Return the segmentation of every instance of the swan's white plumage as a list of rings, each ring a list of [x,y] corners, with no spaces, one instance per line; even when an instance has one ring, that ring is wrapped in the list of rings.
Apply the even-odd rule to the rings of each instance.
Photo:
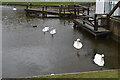
[[[17,10],[14,6],[13,10]]]
[[[73,46],[77,49],[81,49],[83,45],[82,44],[80,41],[80,39],[78,39],[75,41],[74,42]]]
[[[54,29],[50,31],[50,34],[56,34],[56,29]]]
[[[52,75],[56,75],[54,74],[49,74]]]
[[[97,54],[96,54],[93,61],[98,65],[100,66],[104,66],[104,58],[103,60],[104,55],[102,54],[103,55]]]
[[[49,27],[45,27],[41,30],[44,32],[45,32],[49,31]]]

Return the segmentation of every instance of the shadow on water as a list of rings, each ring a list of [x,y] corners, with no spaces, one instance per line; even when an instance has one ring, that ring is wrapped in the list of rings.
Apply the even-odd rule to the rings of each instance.
[[[2,65],[3,77],[13,78],[16,77],[22,77],[33,76],[49,74],[53,73],[57,74],[62,73],[81,72],[90,71],[94,71],[99,70],[99,67],[95,64],[93,62],[93,57],[95,53],[95,52],[104,53],[105,57],[105,66],[101,68],[106,69],[117,69],[119,65],[118,64],[119,55],[118,57],[118,51],[120,48],[118,47],[118,43],[110,39],[95,39],[92,35],[88,33],[84,30],[78,27],[77,28],[73,28],[73,24],[71,19],[48,18],[42,18],[26,17],[25,14],[24,7],[17,7],[17,11],[12,11],[13,7],[9,7],[3,6],[2,9],[3,7],[2,13],[3,11],[2,20],[2,40],[3,52],[2,56],[3,60]],[[73,41],[77,39],[78,38],[80,38],[83,45],[84,46],[80,49],[79,54],[73,46]],[[49,32],[43,33],[42,30],[44,26],[46,26],[53,27],[57,30],[57,32],[52,38],[52,36]],[[37,27],[32,27],[37,24]]]

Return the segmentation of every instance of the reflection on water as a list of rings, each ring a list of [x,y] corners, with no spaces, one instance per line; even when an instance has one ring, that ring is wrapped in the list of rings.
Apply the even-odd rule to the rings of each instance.
[[[102,69],[114,69],[118,68],[118,43],[117,43],[110,39],[95,39],[92,35],[88,33],[84,30],[80,28],[73,29],[73,25],[72,20],[68,19],[48,18],[35,18],[27,17],[25,16],[24,7],[17,7],[17,11],[13,11],[11,6],[9,7],[3,6],[2,26],[3,36],[2,41],[3,45],[3,68],[3,77],[22,77],[33,76],[49,74],[54,73],[56,74],[61,73],[82,72],[99,70],[100,69],[97,65],[93,63],[93,55],[97,52],[104,53],[105,57],[105,65]],[[73,45],[73,41],[77,39],[78,38],[80,38],[83,45],[82,49],[80,49],[79,54],[78,56],[77,51],[72,45]],[[47,26],[56,28],[57,32],[57,34],[56,34],[52,37],[49,32],[43,33],[42,30],[45,27],[43,26]],[[35,25],[38,27],[33,27]]]

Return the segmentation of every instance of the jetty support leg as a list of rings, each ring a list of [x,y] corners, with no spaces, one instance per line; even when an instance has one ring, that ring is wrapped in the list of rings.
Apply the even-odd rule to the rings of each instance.
[[[77,25],[75,22],[73,26],[75,28]]]

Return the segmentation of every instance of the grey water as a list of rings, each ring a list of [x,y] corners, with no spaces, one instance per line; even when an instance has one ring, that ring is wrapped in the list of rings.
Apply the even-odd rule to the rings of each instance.
[[[78,27],[79,28],[74,29],[73,26],[72,19],[56,18],[45,18],[27,17],[23,7],[17,7],[17,10],[15,11],[12,10],[13,7],[9,6],[2,6],[2,77],[5,78],[12,78],[27,77],[32,76],[47,75],[52,73],[56,74],[67,73],[79,72],[94,71],[100,70],[100,67],[93,62],[93,57],[95,53],[95,52],[104,53],[105,57],[105,66],[102,67],[105,70],[113,69],[117,69],[118,67],[118,51],[120,48],[118,48],[118,43],[114,41],[111,39],[95,39],[92,35],[88,33],[84,30]],[[77,55],[77,51],[73,46],[73,42],[78,38],[80,38],[83,45],[79,52],[79,56]],[[42,30],[45,27],[43,26],[47,26],[56,28],[57,32],[53,37],[51,36],[49,32],[43,33]],[[33,27],[34,25],[38,27]]]

